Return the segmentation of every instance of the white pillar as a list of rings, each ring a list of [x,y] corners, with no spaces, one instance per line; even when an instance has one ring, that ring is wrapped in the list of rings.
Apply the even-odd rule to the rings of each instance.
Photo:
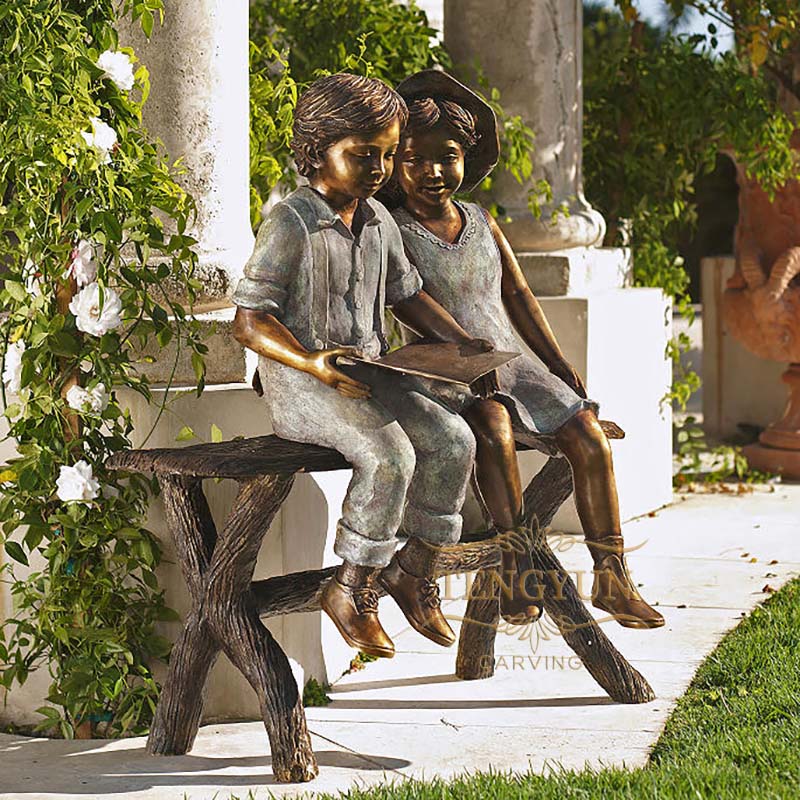
[[[121,34],[122,44],[133,46],[139,59],[149,68],[152,89],[144,111],[144,122],[149,131],[163,141],[171,160],[182,158],[185,172],[178,180],[197,200],[197,221],[190,233],[198,240],[199,278],[205,286],[201,304],[220,304],[230,294],[252,249],[253,237],[249,223],[249,29],[249,0],[184,0],[167,4],[163,28],[157,25],[148,43],[136,24],[126,24]]]
[[[496,173],[492,194],[511,219],[502,226],[516,252],[538,252],[601,244],[605,231],[605,223],[601,215],[583,197],[582,171],[582,5],[580,0],[495,0],[490,4],[483,0],[445,0],[444,32],[446,45],[456,66],[470,68],[477,63],[492,86],[500,90],[502,103],[507,112],[520,115],[536,134],[533,177],[521,186],[511,175]],[[528,194],[535,180],[544,177],[553,189],[553,202],[547,205],[540,219],[535,219],[528,209]],[[551,213],[563,207],[569,211],[551,220]]]

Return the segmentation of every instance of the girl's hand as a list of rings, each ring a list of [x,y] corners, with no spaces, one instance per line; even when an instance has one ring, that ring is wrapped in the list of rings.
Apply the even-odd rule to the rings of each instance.
[[[565,360],[550,366],[550,372],[558,377],[574,390],[579,397],[586,399],[587,395],[585,387],[577,371]]]
[[[312,351],[307,354],[305,371],[312,375],[322,382],[344,395],[356,399],[368,399],[372,394],[369,386],[356,380],[340,370],[336,368],[336,358],[345,357],[361,356],[357,348],[347,347],[339,347],[334,349]]]
[[[483,399],[490,397],[499,391],[498,375],[496,369],[482,376],[473,382],[470,386],[472,393]]]

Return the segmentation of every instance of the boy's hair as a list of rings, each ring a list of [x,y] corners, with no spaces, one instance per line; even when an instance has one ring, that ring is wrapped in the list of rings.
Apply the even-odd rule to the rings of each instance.
[[[466,152],[477,144],[480,137],[476,130],[476,120],[472,113],[454,101],[442,98],[424,97],[413,100],[409,105],[409,116],[406,132],[430,130],[442,123],[451,129]]]
[[[299,98],[295,111],[291,147],[298,172],[303,176],[310,177],[315,173],[316,167],[325,151],[337,141],[353,134],[378,131],[390,125],[397,118],[402,129],[408,120],[408,111],[405,102],[394,90],[378,79],[358,76],[347,73],[338,73],[315,80]]]

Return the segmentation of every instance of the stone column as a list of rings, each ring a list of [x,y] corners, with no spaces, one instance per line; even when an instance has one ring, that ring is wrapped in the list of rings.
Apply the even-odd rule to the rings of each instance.
[[[533,177],[521,186],[511,175],[497,173],[492,195],[511,218],[502,226],[512,245],[520,253],[548,251],[601,244],[605,231],[604,218],[584,199],[582,181],[582,5],[580,0],[456,0],[445,0],[444,32],[446,45],[457,66],[470,69],[477,63],[491,84],[500,90],[502,104],[510,113],[520,115],[536,134]],[[535,219],[528,209],[528,194],[535,180],[544,177],[553,189],[553,201],[546,206],[540,219]]]
[[[137,24],[127,24],[121,33],[122,44],[132,46],[141,62],[149,69],[152,89],[144,111],[144,122],[149,131],[163,141],[171,159],[183,159],[184,174],[178,179],[195,198],[198,211],[196,223],[190,233],[198,240],[199,278],[206,286],[199,303],[205,306],[223,305],[234,286],[252,249],[253,238],[249,222],[249,139],[248,0],[184,0],[167,4],[163,27],[157,25],[148,43]]]

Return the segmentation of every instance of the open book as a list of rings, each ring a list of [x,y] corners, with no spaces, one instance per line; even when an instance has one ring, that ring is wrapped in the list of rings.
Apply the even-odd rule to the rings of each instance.
[[[367,363],[377,367],[469,387],[475,380],[519,356],[517,352],[501,352],[497,351],[481,352],[468,345],[453,343],[412,343],[399,348],[375,360],[350,357],[338,360],[342,363],[353,362]]]

